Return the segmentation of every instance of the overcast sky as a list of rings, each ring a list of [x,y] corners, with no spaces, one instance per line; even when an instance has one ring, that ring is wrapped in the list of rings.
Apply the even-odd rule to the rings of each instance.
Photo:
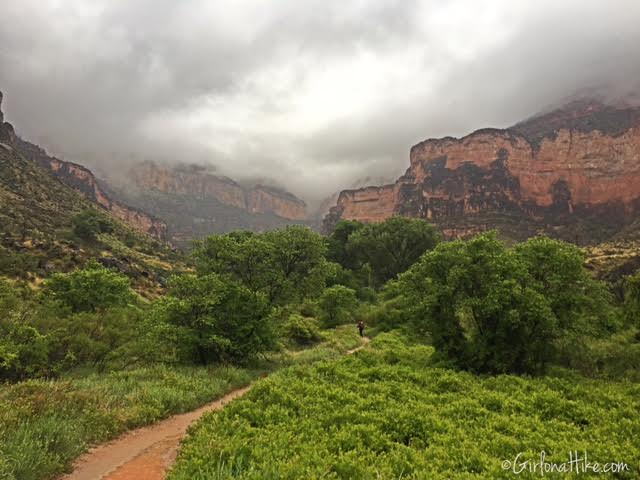
[[[20,135],[41,145],[54,154],[105,171],[142,159],[208,163],[234,178],[270,177],[311,202],[368,175],[393,178],[407,169],[409,147],[426,138],[462,134],[485,126],[506,127],[586,87],[605,85],[625,94],[640,78],[640,0],[424,0],[3,0],[0,9],[0,88],[5,94],[5,113]]]

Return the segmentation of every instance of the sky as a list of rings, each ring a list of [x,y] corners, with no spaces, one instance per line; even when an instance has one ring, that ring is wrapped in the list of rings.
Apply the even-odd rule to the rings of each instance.
[[[640,90],[640,2],[636,0],[226,0],[3,0],[0,10],[0,89],[5,94],[4,115],[22,137],[65,159],[88,165],[103,175],[125,172],[127,166],[141,160],[205,164],[237,180],[268,179],[313,203],[366,177],[392,180],[407,169],[409,148],[425,138],[463,135],[482,127],[506,127],[592,87],[613,97]]]

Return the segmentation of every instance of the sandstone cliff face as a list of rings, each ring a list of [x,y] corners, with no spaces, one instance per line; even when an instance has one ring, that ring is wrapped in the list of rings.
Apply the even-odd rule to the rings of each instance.
[[[518,239],[543,232],[581,243],[590,243],[609,237],[640,214],[640,108],[606,106],[597,102],[580,101],[570,104],[559,110],[532,119],[505,130],[489,129],[480,130],[460,139],[450,137],[425,141],[411,148],[410,166],[404,175],[393,184],[342,192],[324,222],[324,230],[331,230],[339,219],[353,219],[369,222],[379,221],[395,214],[430,219],[450,237],[466,236],[491,228],[499,228],[508,236]]]
[[[306,206],[305,202],[290,194],[270,187],[257,185],[247,191],[247,208],[250,213],[265,213],[269,212],[286,219],[293,220],[303,220],[307,218]]]
[[[153,190],[169,194],[193,197],[202,200],[212,199],[225,205],[243,210],[251,214],[272,214],[288,220],[304,220],[307,216],[305,203],[290,193],[270,187],[259,185],[249,188],[244,187],[229,178],[208,173],[202,168],[194,166],[166,167],[150,162],[146,162],[132,169],[132,177],[136,188],[149,191]]]

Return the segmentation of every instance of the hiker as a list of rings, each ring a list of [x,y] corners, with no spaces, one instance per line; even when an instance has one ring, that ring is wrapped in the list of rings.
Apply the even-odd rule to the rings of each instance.
[[[364,337],[364,327],[365,325],[363,320],[359,320],[357,324],[357,326],[359,333],[361,337]]]

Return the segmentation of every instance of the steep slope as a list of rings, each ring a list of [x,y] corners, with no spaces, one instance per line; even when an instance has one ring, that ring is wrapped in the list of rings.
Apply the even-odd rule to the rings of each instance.
[[[439,226],[448,237],[464,237],[486,229],[497,228],[507,237],[521,239],[542,232],[582,244],[595,243],[611,237],[637,218],[640,211],[640,107],[610,106],[594,100],[583,100],[570,103],[562,108],[518,124],[508,129],[482,129],[460,139],[450,137],[426,140],[411,148],[409,169],[394,184],[343,191],[324,221],[323,228],[329,232],[340,218],[374,222],[396,214],[429,219]]]
[[[215,233],[222,233],[238,229],[261,231],[277,228],[294,223],[308,223],[305,203],[290,193],[270,186],[260,185],[246,187],[227,177],[217,175],[199,166],[192,165],[164,166],[149,161],[132,168],[125,183],[112,179],[102,186],[111,196],[163,219],[168,224],[168,236],[173,244],[186,247],[191,240]]]
[[[33,159],[24,157],[14,146],[16,139],[13,127],[4,121],[0,126],[0,274],[29,280],[35,283],[52,271],[65,271],[84,264],[92,257],[107,265],[117,268],[132,278],[135,286],[141,293],[152,295],[161,289],[162,280],[172,269],[168,259],[175,259],[175,255],[164,245],[122,223],[112,211],[102,209],[77,190],[67,185]],[[105,218],[111,225],[111,232],[102,234],[94,241],[87,241],[77,237],[73,230],[73,220],[78,214],[88,210]]]
[[[44,149],[17,136],[12,126],[6,123],[3,142],[25,158],[32,160],[51,172],[55,176],[59,178],[61,182],[75,189],[92,201],[135,229],[163,240],[166,236],[166,225],[160,220],[140,210],[132,208],[125,204],[114,200],[101,188],[96,178],[90,170],[80,165],[62,160],[48,155]],[[0,91],[0,115],[2,115],[1,111],[3,95]],[[3,123],[3,116],[0,116],[0,123]]]

